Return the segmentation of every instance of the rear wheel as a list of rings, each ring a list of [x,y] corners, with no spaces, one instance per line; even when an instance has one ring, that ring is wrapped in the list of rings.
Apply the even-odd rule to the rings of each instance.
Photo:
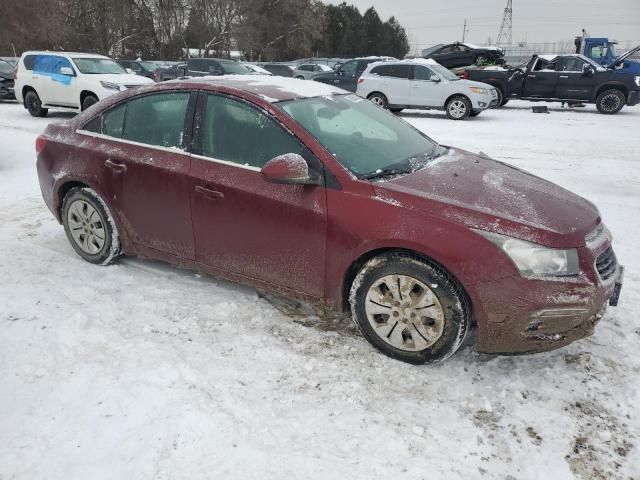
[[[619,112],[624,107],[626,100],[625,95],[620,90],[614,89],[610,89],[604,91],[597,96],[596,105],[599,112],[603,114],[614,114]]]
[[[371,94],[367,97],[371,102],[380,107],[386,109],[388,108],[388,101],[385,95],[381,94],[383,93],[376,92]]]
[[[84,99],[82,103],[82,111],[86,110],[87,109],[99,101],[98,100],[94,95],[87,95]]]
[[[352,317],[366,339],[386,355],[407,362],[417,364],[436,362],[446,359],[460,347],[469,328],[470,314],[464,294],[449,275],[438,266],[412,255],[400,251],[376,257],[365,264],[355,279],[351,288],[350,297]]]
[[[24,98],[24,102],[26,107],[30,114],[34,117],[46,117],[48,113],[48,109],[42,107],[42,103],[37,93],[33,90],[29,90],[26,94]]]
[[[105,202],[94,190],[87,188],[72,188],[64,198],[62,209],[62,219],[67,237],[76,253],[88,262],[100,265],[106,265],[112,262],[120,253],[120,243],[117,228]]]
[[[460,95],[456,95],[449,100],[446,105],[446,111],[447,117],[453,120],[464,120],[468,118],[471,113],[472,106],[470,101],[467,97]]]

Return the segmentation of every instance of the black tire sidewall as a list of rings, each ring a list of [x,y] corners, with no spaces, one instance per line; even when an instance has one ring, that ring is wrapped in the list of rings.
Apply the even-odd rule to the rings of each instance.
[[[113,227],[110,220],[110,216],[103,205],[103,202],[92,192],[83,188],[73,188],[68,192],[63,201],[62,210],[62,221],[66,235],[72,247],[79,256],[88,262],[99,265],[103,265],[108,264],[113,256],[112,246],[114,240]],[[83,251],[76,243],[71,234],[67,219],[67,213],[70,206],[75,200],[81,200],[85,201],[95,208],[99,215],[105,231],[105,243],[101,251],[94,255],[89,254]]]
[[[27,109],[32,116],[37,117],[45,117],[48,111],[49,110],[42,108],[42,103],[40,98],[38,94],[33,90],[29,90],[25,95],[25,102],[27,106]],[[38,101],[37,102],[39,106],[38,106],[37,110],[31,107],[34,105],[34,101]]]
[[[446,105],[445,110],[448,118],[454,120],[463,120],[467,119],[470,115],[472,109],[472,105],[470,100],[466,97],[462,95],[456,95],[449,100]],[[450,105],[457,100],[461,100],[465,102],[466,110],[466,114],[462,117],[458,118],[454,117],[450,114],[449,109]]]
[[[93,95],[87,95],[84,99],[82,103],[82,111],[84,111],[91,107],[93,105],[98,102],[98,99]]]
[[[619,90],[615,89],[610,89],[604,91],[598,95],[596,102],[596,107],[600,113],[609,115],[618,113],[625,106],[626,100],[624,93]],[[602,101],[608,96],[614,94],[620,99],[620,104],[618,108],[614,110],[610,111],[605,110],[602,106]]]
[[[400,253],[379,257],[380,262],[366,268],[359,282],[352,292],[352,301],[351,310],[354,321],[365,338],[374,346],[389,357],[414,364],[434,363],[446,359],[456,351],[462,343],[467,332],[470,321],[466,302],[459,288],[447,273],[439,267],[418,259],[413,256]],[[442,336],[430,347],[422,351],[414,352],[404,351],[396,348],[383,341],[375,332],[368,320],[365,309],[365,301],[368,290],[379,278],[393,274],[403,274],[411,276],[428,285],[439,285],[433,290],[440,303],[445,314],[445,324]]]

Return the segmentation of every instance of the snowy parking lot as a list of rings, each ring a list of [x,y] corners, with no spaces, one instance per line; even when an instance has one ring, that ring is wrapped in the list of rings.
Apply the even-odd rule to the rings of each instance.
[[[34,140],[48,123],[68,119],[72,114],[52,111],[48,118],[33,118],[17,103],[0,104],[0,480],[75,479],[328,479],[640,479],[640,185],[640,158],[637,139],[640,128],[640,107],[627,108],[615,116],[598,115],[593,106],[574,110],[550,104],[550,114],[532,114],[530,103],[514,102],[465,122],[449,121],[442,112],[404,111],[401,116],[439,142],[484,153],[559,184],[595,202],[613,235],[615,251],[627,270],[620,305],[608,310],[593,336],[554,352],[525,356],[491,356],[476,353],[471,344],[442,364],[416,367],[385,358],[358,335],[349,321],[284,314],[251,289],[146,260],[126,258],[109,267],[95,267],[77,256],[41,198],[35,167]]]

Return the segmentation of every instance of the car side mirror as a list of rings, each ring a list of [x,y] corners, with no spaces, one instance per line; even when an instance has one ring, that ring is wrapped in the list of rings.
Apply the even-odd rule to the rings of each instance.
[[[594,75],[595,72],[594,71],[593,67],[590,65],[583,65],[582,71],[582,75],[586,77],[590,77]]]
[[[435,76],[431,76],[430,80],[433,82],[438,83],[442,80],[439,77]]]
[[[63,75],[69,76],[73,76],[75,75],[73,69],[69,67],[61,67],[60,69],[60,73]]]
[[[293,153],[288,153],[276,157],[270,160],[262,167],[261,172],[264,179],[270,183],[283,184],[307,184],[312,183],[307,163],[301,155]]]

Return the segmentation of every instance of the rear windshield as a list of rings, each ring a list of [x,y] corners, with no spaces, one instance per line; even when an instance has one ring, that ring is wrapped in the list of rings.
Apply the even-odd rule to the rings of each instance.
[[[80,72],[84,74],[125,74],[127,73],[125,69],[113,60],[106,58],[74,58],[73,61]]]

